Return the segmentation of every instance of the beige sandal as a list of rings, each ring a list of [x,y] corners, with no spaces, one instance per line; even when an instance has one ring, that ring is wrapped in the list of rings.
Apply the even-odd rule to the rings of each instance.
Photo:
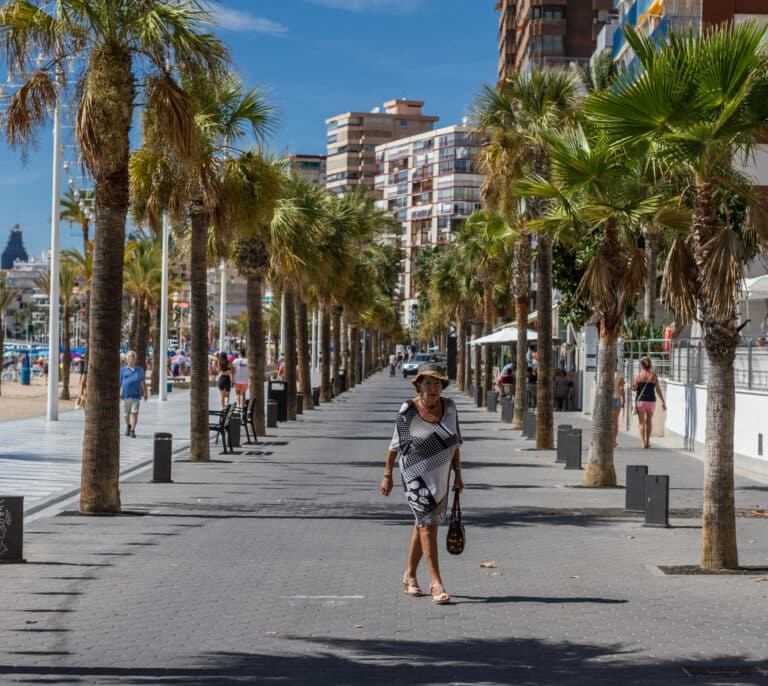
[[[451,598],[449,594],[445,592],[443,585],[439,583],[435,583],[430,586],[430,590],[432,602],[436,604],[446,604],[450,602]],[[439,593],[435,593],[435,588],[441,589]]]
[[[418,584],[416,577],[410,577],[404,576],[402,580],[403,587],[403,591],[408,595],[414,597],[420,597],[424,595]]]

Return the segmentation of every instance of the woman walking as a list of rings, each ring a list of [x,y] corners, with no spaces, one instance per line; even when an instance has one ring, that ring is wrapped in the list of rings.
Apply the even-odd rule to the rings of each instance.
[[[217,382],[217,386],[220,392],[221,403],[222,409],[225,409],[229,403],[230,395],[232,384],[232,367],[226,352],[221,352],[217,361],[217,369],[218,375]]]
[[[650,448],[650,438],[652,426],[652,420],[656,405],[656,395],[661,400],[662,408],[666,411],[666,404],[656,375],[652,370],[652,363],[650,357],[645,357],[640,360],[641,370],[633,379],[632,389],[636,394],[636,404],[642,448],[646,449]]]
[[[455,472],[453,490],[459,492],[463,489],[460,452],[461,437],[456,406],[453,400],[441,397],[442,390],[448,385],[449,380],[443,367],[435,362],[419,365],[413,384],[417,390],[417,396],[403,403],[397,415],[396,426],[386,457],[384,477],[379,488],[384,496],[389,496],[393,487],[392,475],[395,459],[399,455],[399,469],[407,499],[415,517],[406,570],[402,581],[404,593],[414,597],[423,595],[416,578],[418,566],[423,556],[430,574],[430,593],[433,603],[446,604],[451,600],[444,587],[439,568],[437,535],[438,525],[444,521],[449,495],[450,470]]]

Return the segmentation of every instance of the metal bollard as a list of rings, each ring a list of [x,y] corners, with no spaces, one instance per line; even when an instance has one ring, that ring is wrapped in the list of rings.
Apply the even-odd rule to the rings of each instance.
[[[23,558],[23,496],[0,496],[0,564],[11,563],[23,563],[27,561]]]
[[[171,478],[172,458],[172,433],[159,432],[154,434],[153,453],[153,472],[152,483],[173,483]]]
[[[497,398],[495,392],[492,390],[486,392],[486,407],[487,411],[492,412],[496,412],[497,408]]]
[[[512,423],[514,415],[514,399],[510,397],[503,397],[501,400],[501,421],[505,423]]]
[[[316,407],[320,404],[320,394],[321,390],[320,387],[313,387],[312,390],[313,405]]]
[[[523,429],[523,437],[529,440],[535,440],[536,436],[536,415],[534,410],[527,410],[524,416]]]
[[[645,526],[665,527],[669,527],[668,517],[669,511],[669,475],[646,475],[645,482]]]
[[[241,421],[240,416],[233,415],[230,419],[228,434],[230,448],[238,448],[242,445],[240,441],[241,435]]]
[[[296,397],[296,414],[303,414],[304,396],[303,392],[297,392]]]
[[[630,512],[645,513],[645,495],[646,479],[648,467],[644,465],[627,465],[626,470],[625,509],[626,512]]]
[[[566,434],[571,431],[573,425],[565,425],[558,425],[557,428],[556,463],[566,463]]]
[[[565,441],[566,449],[566,458],[565,469],[571,469],[582,470],[581,460],[582,456],[582,429],[571,429],[566,435]]]
[[[277,428],[277,401],[273,400],[267,400],[267,428]]]
[[[477,387],[475,390],[475,399],[476,407],[482,407],[483,392],[484,392],[482,387]]]

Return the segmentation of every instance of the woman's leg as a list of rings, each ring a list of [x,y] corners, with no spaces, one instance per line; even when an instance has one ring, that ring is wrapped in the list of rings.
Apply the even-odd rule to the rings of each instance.
[[[652,428],[653,412],[647,412],[645,421],[645,446],[650,448],[650,440]]]
[[[645,448],[646,444],[645,439],[645,419],[646,413],[642,411],[638,410],[637,415],[638,416],[639,430],[641,441],[641,447]]]
[[[442,582],[439,568],[438,553],[437,534],[438,528],[436,524],[423,527],[418,527],[418,531],[420,538],[422,552],[426,563],[430,573],[430,585],[439,584],[442,586]]]
[[[418,525],[414,524],[410,546],[409,550],[407,568],[405,576],[408,578],[412,578],[416,577],[418,567],[423,555],[421,542]]]

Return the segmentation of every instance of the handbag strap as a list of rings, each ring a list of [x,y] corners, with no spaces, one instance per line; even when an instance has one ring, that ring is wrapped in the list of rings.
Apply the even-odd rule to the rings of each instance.
[[[459,497],[459,492],[455,490],[454,495],[454,499],[451,514],[451,522],[461,523],[461,511]]]

